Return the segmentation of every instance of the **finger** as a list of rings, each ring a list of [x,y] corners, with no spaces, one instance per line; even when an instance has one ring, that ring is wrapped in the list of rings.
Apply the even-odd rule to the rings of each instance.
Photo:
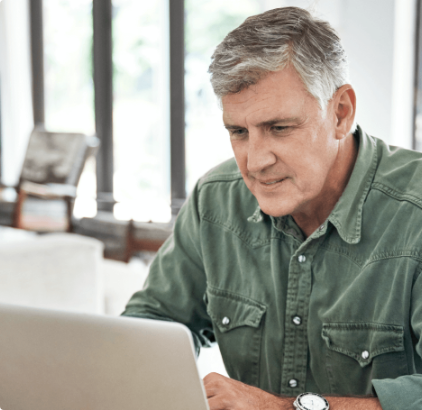
[[[205,388],[206,394],[207,399],[212,397],[216,396],[217,392],[215,388],[211,387],[209,388]]]
[[[219,396],[214,396],[208,400],[209,409],[212,410],[227,410],[230,408],[226,406],[225,405],[224,403]]]
[[[203,381],[205,384],[211,382],[215,380],[219,380],[217,379],[225,377],[221,375],[220,374],[215,372],[214,372],[212,372],[208,374],[203,378]]]

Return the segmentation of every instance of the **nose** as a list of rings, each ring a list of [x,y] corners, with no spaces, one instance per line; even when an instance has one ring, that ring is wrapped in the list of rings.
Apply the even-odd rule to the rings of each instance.
[[[248,142],[248,159],[247,163],[248,171],[252,173],[256,173],[261,172],[272,165],[276,163],[276,156],[272,151],[268,142],[265,140],[264,136],[259,134],[260,133],[252,134],[250,131]]]

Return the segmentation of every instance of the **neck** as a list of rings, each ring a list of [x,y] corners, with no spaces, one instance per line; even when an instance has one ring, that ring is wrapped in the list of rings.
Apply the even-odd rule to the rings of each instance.
[[[349,180],[354,167],[357,155],[357,143],[353,135],[352,133],[339,142],[339,148],[337,157],[330,171],[319,197],[305,210],[292,215],[295,221],[306,237],[310,236],[319,226],[321,226],[328,217],[338,201],[345,189]]]

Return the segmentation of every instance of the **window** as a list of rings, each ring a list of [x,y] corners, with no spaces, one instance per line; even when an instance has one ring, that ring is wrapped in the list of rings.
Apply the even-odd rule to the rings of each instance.
[[[114,102],[113,111],[114,133],[114,196],[117,202],[114,209],[116,218],[150,221],[165,222],[170,220],[170,201],[168,101],[168,59],[167,55],[168,29],[167,5],[165,0],[142,2],[138,0],[113,0],[113,62]]]
[[[44,0],[43,4],[44,16],[44,51],[45,95],[45,128],[61,131],[78,131],[90,134],[95,133],[94,105],[93,107],[94,92],[92,77],[92,43],[93,39],[92,26],[92,5],[90,0]]]

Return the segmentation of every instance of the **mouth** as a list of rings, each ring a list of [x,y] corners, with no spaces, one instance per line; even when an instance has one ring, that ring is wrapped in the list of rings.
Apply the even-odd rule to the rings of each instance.
[[[271,189],[275,188],[281,184],[286,178],[282,178],[280,179],[275,180],[259,181],[258,179],[259,184],[262,188],[266,188]]]
[[[277,180],[269,182],[261,182],[261,184],[268,185],[272,185],[283,181],[283,179],[279,179],[281,180]]]

